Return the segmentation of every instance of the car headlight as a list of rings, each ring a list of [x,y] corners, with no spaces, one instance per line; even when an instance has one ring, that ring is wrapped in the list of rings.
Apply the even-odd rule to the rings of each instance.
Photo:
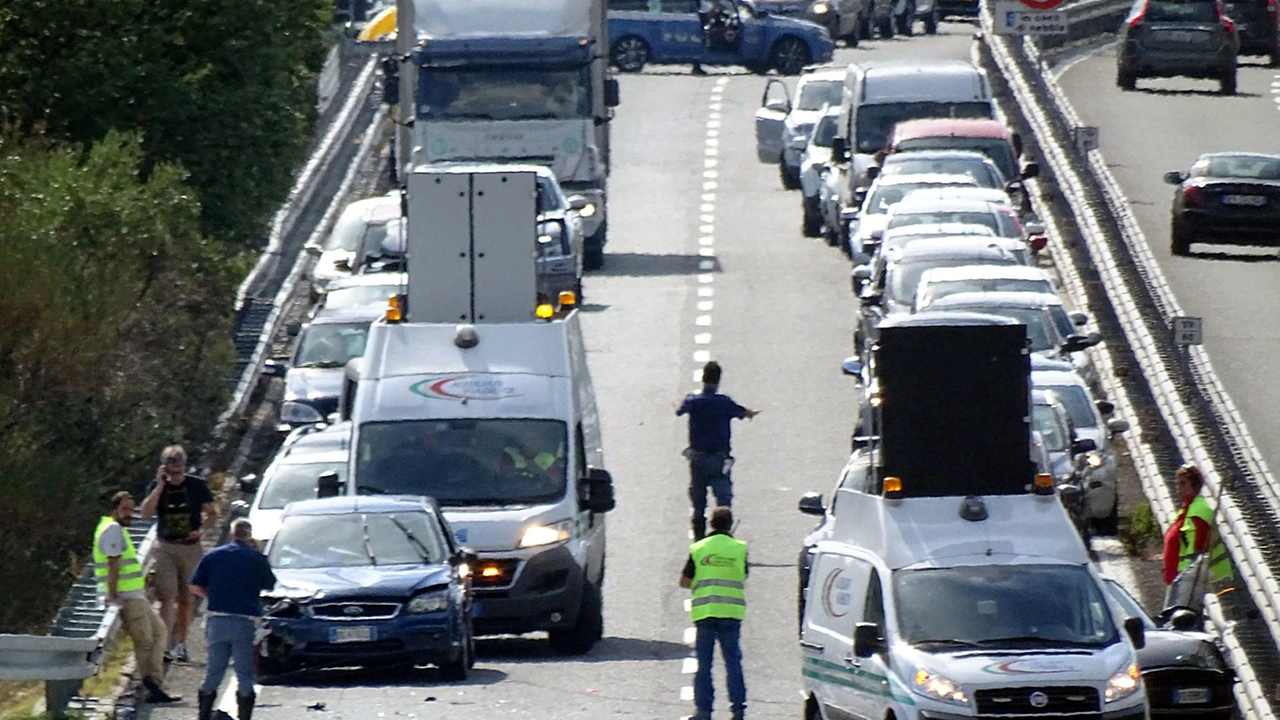
[[[811,12],[816,15],[826,14],[830,10],[829,5],[825,2],[816,2],[811,7]]]
[[[280,412],[280,419],[285,422],[306,423],[322,422],[324,419],[320,412],[313,407],[304,403],[288,401],[281,404]]]
[[[917,668],[913,675],[913,684],[916,692],[928,697],[946,702],[957,704],[967,704],[968,700],[966,695],[960,686],[947,678],[922,668]]]
[[[411,613],[425,613],[442,611],[447,609],[449,605],[449,597],[447,591],[442,590],[423,593],[412,598],[407,605],[407,610]]]
[[[573,523],[572,519],[545,525],[535,525],[526,529],[519,543],[519,547],[524,548],[548,545],[568,540],[572,533]]]
[[[588,203],[578,211],[580,217],[588,218],[594,216],[596,213],[596,207],[594,203]]]
[[[1131,663],[1115,674],[1108,680],[1105,692],[1105,701],[1109,703],[1129,697],[1139,690],[1141,686],[1141,677],[1139,669],[1136,663]]]

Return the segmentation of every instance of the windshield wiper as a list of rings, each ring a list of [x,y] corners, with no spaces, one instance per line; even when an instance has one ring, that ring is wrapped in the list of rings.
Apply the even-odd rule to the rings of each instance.
[[[367,554],[371,561],[373,566],[377,567],[377,562],[375,554],[373,550],[370,538],[368,522],[368,515],[362,515],[363,543]]]
[[[326,360],[322,361],[316,361],[298,364],[296,367],[301,368],[328,369],[336,368],[345,366],[345,363],[331,360]]]
[[[418,539],[414,533],[410,530],[394,515],[389,515],[388,519],[403,533],[419,554],[421,559],[424,564],[430,564],[430,552],[422,542]]]
[[[912,640],[911,643],[914,646],[927,645],[941,645],[957,647],[962,647],[979,648],[983,645],[974,642],[954,639],[926,639],[922,640]]]
[[[1068,640],[1048,638],[1032,635],[1025,635],[1021,636],[1015,636],[985,639],[975,644],[987,646],[1015,643],[1035,643],[1060,647],[1097,647],[1098,643],[1076,640]]]

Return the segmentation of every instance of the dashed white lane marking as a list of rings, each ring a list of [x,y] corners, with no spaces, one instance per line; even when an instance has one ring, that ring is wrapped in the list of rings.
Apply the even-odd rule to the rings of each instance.
[[[683,638],[684,643],[691,646],[695,644],[696,640],[696,628],[690,627],[684,631]]]
[[[712,337],[711,333],[699,333],[694,336],[694,340],[695,344],[703,345],[708,344],[711,342]]]
[[[698,275],[698,280],[700,283],[709,284],[714,282],[714,275],[707,273]]]
[[[715,228],[713,224],[705,224],[700,226],[699,232],[706,234],[714,233]]]
[[[687,702],[692,702],[694,698],[693,686],[682,686],[680,693],[680,700]]]
[[[706,257],[715,257],[715,251],[713,247],[703,247],[698,250],[699,256]],[[714,265],[710,266],[714,268]]]
[[[698,660],[694,657],[688,657],[683,659],[681,670],[682,674],[692,674],[696,673],[698,665]]]
[[[708,199],[708,195],[703,195],[704,203],[699,207],[702,212],[710,213],[714,211],[714,195],[710,194]]]
[[[718,172],[714,170],[705,170],[703,173],[703,178],[714,179],[718,177]]]
[[[714,236],[710,235],[706,235],[699,238],[699,244],[704,245],[710,245],[714,244]]]
[[[698,292],[698,297],[714,297],[714,288],[710,287],[699,287]]]
[[[693,358],[695,363],[704,364],[712,359],[710,351],[704,350],[698,350],[693,353]],[[700,380],[701,371],[699,368],[697,371]],[[690,529],[690,534],[693,534]]]
[[[710,180],[703,183],[703,190],[714,190],[719,186],[714,180]]]
[[[710,315],[699,315],[695,320],[696,325],[705,327],[712,325],[712,319]]]

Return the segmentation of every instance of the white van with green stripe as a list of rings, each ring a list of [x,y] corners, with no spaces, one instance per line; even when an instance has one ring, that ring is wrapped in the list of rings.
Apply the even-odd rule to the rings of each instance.
[[[1129,622],[1118,626],[1083,544],[1055,494],[997,495],[982,497],[909,497],[898,499],[844,489],[837,490],[841,518],[830,539],[817,543],[808,585],[801,639],[806,720],[949,720],[975,717],[1026,720],[1147,720],[1146,694],[1136,664],[1134,647],[1143,644],[1142,629]]]

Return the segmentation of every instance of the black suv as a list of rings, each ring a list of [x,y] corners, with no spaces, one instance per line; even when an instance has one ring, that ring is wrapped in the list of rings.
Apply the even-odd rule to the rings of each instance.
[[[1219,80],[1222,94],[1235,94],[1237,86],[1237,57],[1241,44],[1240,35],[1235,22],[1226,14],[1217,0],[1136,0],[1121,29],[1122,41],[1118,55],[1117,85],[1126,90],[1134,90],[1138,78],[1179,76]]]
[[[1280,3],[1275,0],[1235,0],[1224,2],[1224,12],[1234,23],[1240,36],[1240,53],[1246,55],[1257,55],[1268,56],[1270,67],[1280,67]]]

